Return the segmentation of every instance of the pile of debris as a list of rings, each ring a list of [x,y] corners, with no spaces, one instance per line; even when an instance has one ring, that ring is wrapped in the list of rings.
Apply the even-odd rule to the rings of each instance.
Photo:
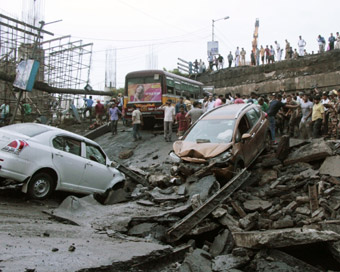
[[[185,244],[186,254],[162,271],[312,271],[338,270],[340,264],[340,141],[314,140],[310,142],[283,137],[276,151],[259,157],[249,170],[244,169],[231,180],[224,184],[218,181],[212,173],[213,165],[203,166],[182,163],[172,166],[170,175],[158,172],[160,168],[146,169],[132,169],[118,165],[131,180],[138,182],[137,186],[130,181],[125,189],[125,199],[136,205],[136,210],[126,222],[124,228],[112,231],[114,227],[107,225],[110,220],[106,217],[106,224],[101,229],[109,235],[118,231],[124,235],[150,239],[159,243],[173,245],[176,252],[176,246]],[[153,210],[150,215],[143,211],[141,216],[137,206]],[[114,191],[111,199],[117,198]],[[155,209],[159,209],[159,213],[155,213]],[[108,197],[107,203],[112,203]],[[161,264],[166,265],[166,260]]]

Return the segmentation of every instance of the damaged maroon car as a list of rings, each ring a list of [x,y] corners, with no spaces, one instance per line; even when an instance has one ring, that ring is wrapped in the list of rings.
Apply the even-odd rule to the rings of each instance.
[[[231,178],[235,173],[239,172],[242,168],[247,167],[254,161],[263,150],[270,147],[271,141],[269,129],[269,123],[263,111],[257,105],[251,104],[233,104],[218,107],[204,114],[185,134],[182,138],[173,144],[173,151],[169,153],[172,160],[178,163],[183,162],[199,164],[214,164],[213,172],[218,176]]]

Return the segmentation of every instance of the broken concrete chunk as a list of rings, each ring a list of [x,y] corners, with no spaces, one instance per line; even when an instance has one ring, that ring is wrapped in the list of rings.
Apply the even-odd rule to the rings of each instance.
[[[150,175],[148,179],[149,183],[154,187],[164,187],[168,185],[170,180],[170,177],[167,175]]]
[[[331,156],[327,158],[326,158],[319,170],[320,174],[323,175],[329,175],[333,177],[340,177],[340,156]]]
[[[160,203],[170,201],[182,202],[186,200],[186,198],[185,196],[181,196],[175,193],[167,195],[166,194],[162,194],[160,188],[156,187],[150,192],[147,193],[152,197],[153,202]]]
[[[219,207],[212,212],[212,216],[215,218],[220,218],[226,214],[227,212],[227,210],[221,207]]]
[[[223,226],[227,226],[229,230],[233,232],[238,232],[243,230],[239,227],[239,222],[233,218],[230,214],[226,213],[225,215],[218,219],[220,220],[218,220]]]
[[[305,215],[310,215],[311,213],[310,209],[306,207],[298,207],[297,209],[296,207],[296,211],[295,209],[296,213],[297,213]]]
[[[229,230],[227,229],[226,229],[216,236],[210,248],[209,253],[214,257],[220,255],[225,247],[228,240],[229,238],[229,243],[232,239],[231,234]]]
[[[247,200],[247,201],[243,203],[244,208],[247,210],[252,212],[257,210],[262,211],[269,209],[272,205],[272,203],[268,201],[262,200]]]
[[[186,188],[188,189],[188,193],[190,197],[196,194],[199,194],[202,202],[205,202],[209,197],[220,189],[220,186],[216,179],[213,175],[209,175],[198,180],[197,182],[189,184],[190,185]]]
[[[211,257],[209,258],[210,254],[207,252],[201,249],[195,249],[191,254],[187,256],[182,264],[179,268],[179,272],[212,272],[211,263]]]
[[[128,149],[128,150],[121,151],[119,154],[119,158],[122,159],[127,159],[129,158],[134,154],[132,149]]]
[[[283,272],[320,272],[320,270],[284,252],[274,249],[269,250],[261,250],[255,257],[255,261],[256,267],[253,268],[257,271],[266,272],[278,271]]]
[[[283,220],[274,221],[272,225],[274,229],[278,229],[289,228],[294,226],[294,221],[290,219],[281,219]]]
[[[257,221],[259,217],[259,214],[256,210],[256,212],[249,214],[245,217],[240,219],[239,222],[242,228],[246,230],[249,230],[254,227],[257,223]]]
[[[229,255],[220,255],[213,259],[212,266],[213,271],[220,272],[226,272],[231,270],[229,269],[239,268],[245,265],[249,262],[250,258],[247,256],[235,256],[231,254],[227,254]]]
[[[236,246],[244,247],[249,248],[263,248],[261,247],[278,248],[296,245],[309,244],[319,242],[336,241],[340,239],[340,235],[334,232],[330,231],[319,231],[312,229],[290,228],[292,229],[283,229],[275,230],[259,231],[237,232],[232,233],[235,241]]]
[[[286,165],[293,164],[297,162],[309,162],[323,159],[327,157],[332,155],[332,150],[323,139],[315,139],[311,143],[304,146],[298,149],[294,152],[289,154],[288,158],[284,161],[285,166]]]
[[[194,194],[191,198],[190,200],[193,210],[198,209],[202,204],[202,200],[201,202],[200,195],[198,194]]]
[[[277,171],[276,171],[272,169],[267,169],[269,170],[263,170],[261,173],[262,177],[261,175],[261,181],[260,179],[259,185],[262,186],[272,181],[277,179],[278,175],[277,176]]]

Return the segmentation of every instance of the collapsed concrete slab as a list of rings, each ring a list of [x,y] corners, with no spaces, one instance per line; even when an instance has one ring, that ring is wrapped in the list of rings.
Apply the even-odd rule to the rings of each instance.
[[[235,241],[236,246],[248,248],[252,248],[257,249],[264,247],[273,248],[280,248],[289,246],[298,245],[309,244],[319,242],[336,241],[340,240],[340,235],[332,231],[320,231],[312,229],[291,228],[289,229],[284,229],[261,231],[237,232],[232,233]]]
[[[309,162],[324,159],[327,157],[332,155],[332,150],[323,139],[317,139],[312,141],[312,143],[306,145],[289,154],[288,159],[284,160],[284,164],[287,165],[293,164],[299,162]]]
[[[218,256],[214,259],[212,263],[212,267],[213,271],[220,272],[226,272],[230,271],[230,269],[240,268],[246,264],[251,260],[248,256],[235,256],[231,254],[226,254],[228,255],[222,255]]]
[[[335,177],[340,177],[340,156],[331,156],[327,158],[326,158],[319,170],[320,174],[323,175],[329,175]]]
[[[320,270],[288,254],[278,250],[274,249],[268,250],[262,250],[256,255],[253,263],[255,267],[253,267],[255,271],[266,272],[278,271],[285,272],[289,271],[294,272],[320,272]]]

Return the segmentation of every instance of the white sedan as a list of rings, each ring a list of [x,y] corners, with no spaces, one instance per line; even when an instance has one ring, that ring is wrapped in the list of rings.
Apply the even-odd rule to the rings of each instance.
[[[22,191],[29,194],[33,199],[43,199],[47,197],[55,190],[59,190],[86,194],[95,193],[103,193],[108,189],[112,188],[116,185],[122,185],[125,179],[124,174],[111,166],[111,162],[100,146],[95,142],[87,138],[64,130],[49,126],[33,123],[21,123],[7,126],[0,128],[0,185],[3,180],[9,179],[19,183],[23,183]]]

